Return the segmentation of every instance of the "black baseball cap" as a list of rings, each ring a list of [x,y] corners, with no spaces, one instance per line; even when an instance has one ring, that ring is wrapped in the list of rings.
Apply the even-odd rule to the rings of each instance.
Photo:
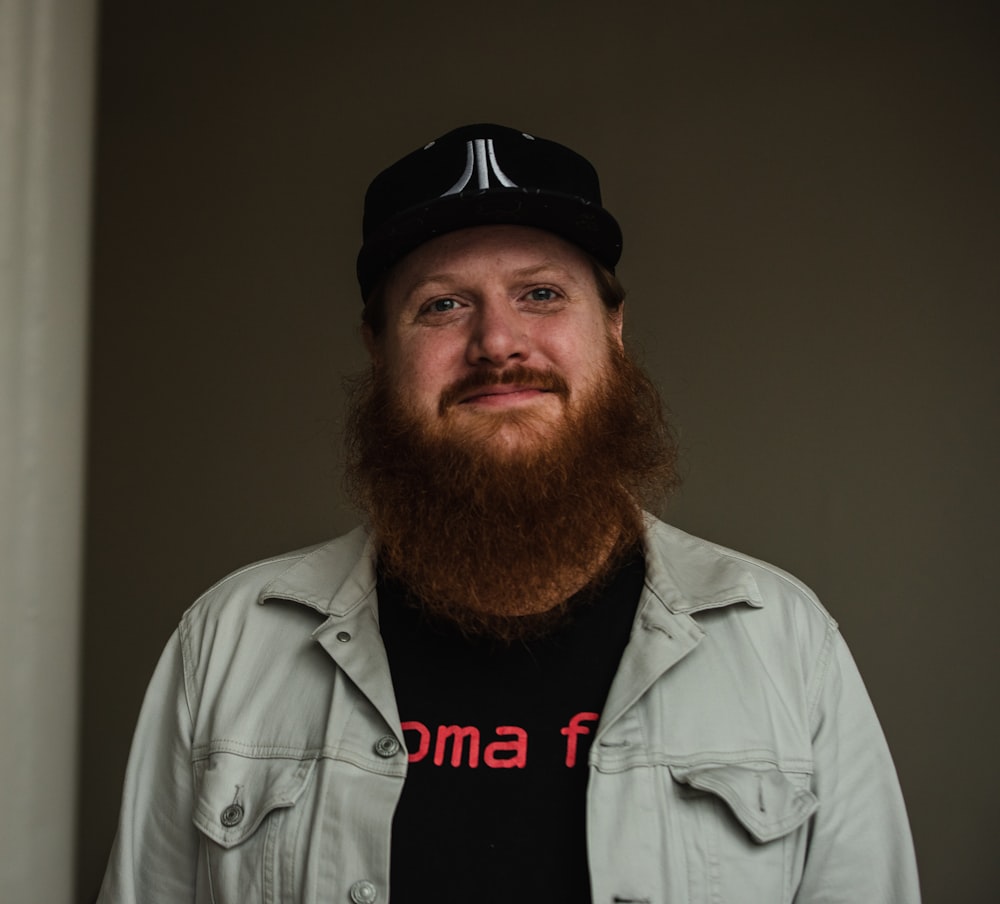
[[[458,229],[487,224],[516,224],[536,227],[556,234],[584,249],[612,273],[621,255],[622,237],[618,223],[602,206],[598,175],[587,159],[563,145],[500,125],[478,124],[459,127],[402,158],[375,177],[368,189],[364,201],[363,244],[356,263],[362,297],[366,302],[373,288],[395,263],[425,241]]]

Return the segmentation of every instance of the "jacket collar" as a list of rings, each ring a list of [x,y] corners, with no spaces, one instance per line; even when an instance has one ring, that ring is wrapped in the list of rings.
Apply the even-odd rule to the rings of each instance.
[[[329,616],[346,616],[373,596],[376,584],[374,544],[366,531],[359,527],[346,534],[307,552],[287,569],[262,588],[257,601],[262,604],[277,599],[301,603]]]
[[[263,588],[258,600],[262,604],[272,600],[288,600],[308,606],[327,616],[326,620],[314,630],[312,636],[361,692],[367,701],[381,716],[400,744],[404,744],[392,683],[387,680],[389,666],[379,630],[373,543],[363,529],[356,530],[309,552]]]
[[[700,540],[647,515],[645,542],[646,576],[630,641],[623,655],[603,709],[596,741],[604,743],[618,721],[658,678],[697,647],[705,635],[704,629],[692,615],[699,612],[743,603],[756,608],[762,605],[760,591],[746,563],[728,551]]]
[[[705,633],[691,614],[735,604],[762,607],[761,595],[747,562],[737,554],[695,538],[647,515],[645,540],[646,578],[631,641],[624,654],[604,708],[598,735],[602,739],[628,708],[660,675],[698,646]],[[366,532],[361,528],[306,553],[261,590],[258,603],[281,599],[307,605],[328,617],[312,635],[361,690],[404,744],[391,683],[384,680],[389,668],[378,627],[374,544]]]
[[[646,588],[674,614],[690,614],[740,603],[756,608],[763,607],[763,598],[752,572],[744,558],[732,551],[692,536],[647,514],[645,547],[646,561]]]

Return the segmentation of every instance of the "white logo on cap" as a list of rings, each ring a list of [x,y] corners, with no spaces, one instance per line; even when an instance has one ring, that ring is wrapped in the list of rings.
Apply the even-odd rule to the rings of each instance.
[[[478,189],[483,190],[490,187],[490,172],[500,185],[510,188],[519,187],[500,168],[497,162],[494,149],[493,139],[474,139],[467,142],[467,157],[464,171],[456,183],[440,196],[443,197],[461,192],[468,186],[475,173]]]

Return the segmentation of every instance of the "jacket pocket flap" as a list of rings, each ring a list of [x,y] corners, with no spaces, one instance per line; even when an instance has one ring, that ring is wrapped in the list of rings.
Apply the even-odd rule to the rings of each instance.
[[[739,765],[721,765],[686,767],[670,767],[672,777],[678,782],[715,795],[725,802],[736,818],[756,841],[765,843],[785,835],[805,822],[817,808],[818,802],[814,794],[806,788],[796,785],[790,777],[772,766],[763,764],[759,766]]]
[[[243,842],[256,830],[267,814],[276,809],[293,806],[303,791],[315,766],[315,759],[255,758],[223,753],[217,753],[195,765],[196,799],[193,820],[199,830],[224,848],[230,848]]]

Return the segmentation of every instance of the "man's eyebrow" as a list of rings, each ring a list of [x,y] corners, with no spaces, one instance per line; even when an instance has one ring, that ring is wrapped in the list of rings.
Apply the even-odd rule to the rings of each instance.
[[[514,271],[513,275],[518,278],[524,279],[533,277],[546,272],[553,272],[561,278],[570,280],[574,283],[578,281],[571,271],[562,265],[554,261],[546,260],[538,264]]]
[[[530,279],[544,273],[552,273],[562,279],[566,279],[576,283],[580,282],[569,269],[555,261],[545,260],[539,263],[512,271],[511,276],[516,279],[521,280]],[[454,288],[461,280],[460,275],[447,271],[442,271],[419,278],[406,287],[404,295],[408,297],[429,285],[436,284],[446,288]]]
[[[421,278],[408,285],[405,290],[405,295],[409,296],[423,287],[433,283],[448,284],[454,283],[455,279],[451,274],[444,272],[442,273],[429,275]]]

